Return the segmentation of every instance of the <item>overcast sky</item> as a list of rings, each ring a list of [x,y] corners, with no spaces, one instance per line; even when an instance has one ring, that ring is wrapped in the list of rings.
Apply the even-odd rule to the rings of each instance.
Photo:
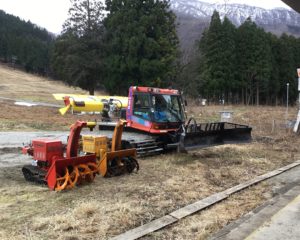
[[[67,15],[70,4],[69,0],[0,0],[0,9],[4,10],[7,13],[9,13],[19,17],[24,20],[29,20],[33,23],[45,28],[49,31],[55,33],[61,33],[62,25],[67,18]],[[269,9],[279,7],[288,7],[284,3],[279,0],[253,0],[249,1],[243,0],[198,0],[213,3],[223,3],[226,1],[229,3],[239,3],[244,4],[253,5]]]

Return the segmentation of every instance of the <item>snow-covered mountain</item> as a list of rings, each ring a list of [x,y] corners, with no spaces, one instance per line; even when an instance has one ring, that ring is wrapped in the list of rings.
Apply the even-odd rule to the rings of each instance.
[[[239,25],[241,24],[249,17],[258,24],[282,24],[282,23],[294,26],[300,26],[300,14],[294,11],[283,8],[277,8],[270,10],[252,6],[239,4],[214,4],[205,2],[201,2],[201,0],[171,0],[171,7],[173,11],[177,13],[182,14],[188,15],[195,18],[210,18],[214,10],[217,10],[220,14],[221,17],[227,16],[234,24]]]
[[[270,10],[252,6],[240,4],[216,4],[204,2],[200,0],[170,0],[171,8],[176,14],[179,25],[178,29],[178,33],[182,48],[187,56],[187,57],[193,54],[195,41],[200,39],[204,28],[208,26],[214,10],[218,11],[222,19],[226,16],[236,25],[239,26],[249,17],[259,26],[264,28],[264,29],[277,35],[284,33],[295,35],[296,37],[300,37],[300,14],[292,10],[281,8],[276,8]],[[251,4],[250,0],[248,4]]]

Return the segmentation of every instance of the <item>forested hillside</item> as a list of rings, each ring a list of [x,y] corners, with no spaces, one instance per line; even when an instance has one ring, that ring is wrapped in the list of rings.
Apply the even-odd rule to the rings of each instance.
[[[291,102],[295,102],[297,98],[297,70],[300,66],[300,39],[284,34],[279,37],[273,34],[265,32],[265,30],[259,27],[249,18],[238,28],[226,17],[223,22],[220,19],[219,13],[215,11],[212,17],[210,25],[204,32],[202,37],[198,44],[198,53],[194,60],[185,66],[183,71],[178,79],[179,86],[183,88],[192,95],[206,98],[211,101],[216,102],[223,100],[230,103],[258,104],[282,104],[286,102],[287,94],[287,84],[289,84],[289,97]]]
[[[45,29],[43,29],[29,22],[24,21],[19,18],[9,14],[6,14],[4,11],[0,10],[0,58],[2,62],[6,62],[10,63],[15,64],[24,68],[28,72],[33,72],[41,74],[46,74],[49,70],[50,54],[50,50],[55,38],[53,34],[51,34]]]

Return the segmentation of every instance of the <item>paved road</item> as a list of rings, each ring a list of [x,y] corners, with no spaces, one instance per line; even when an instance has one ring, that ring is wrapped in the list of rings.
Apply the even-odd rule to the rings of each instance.
[[[67,137],[70,133],[66,131],[65,132],[61,131],[53,131],[51,132],[0,132],[0,149],[3,148],[18,148],[23,146],[24,145],[28,145],[31,141],[32,140],[38,138],[45,138],[58,139],[65,143],[67,142]],[[122,139],[131,140],[141,141],[142,140],[148,139],[147,135],[142,134],[138,133],[127,132],[123,132]],[[104,130],[99,131],[95,130],[91,133],[88,129],[84,129],[81,133],[83,135],[103,135],[111,138],[114,131]]]
[[[32,160],[32,157],[21,154],[20,148],[24,145],[28,145],[33,139],[40,138],[48,138],[61,140],[64,143],[66,143],[69,132],[58,132],[52,131],[54,132],[0,132],[0,168],[5,167],[10,167],[27,164],[30,164]],[[85,128],[82,132],[82,135],[104,135],[112,138],[112,131],[95,131],[91,132]],[[124,133],[125,138],[129,140],[133,139],[137,140],[145,138],[145,135],[138,134],[134,133]]]
[[[18,148],[23,146],[29,144],[32,139],[41,138],[48,138],[59,139],[64,142],[66,142],[67,138],[68,132],[0,132],[0,148]]]
[[[250,240],[262,240],[269,239],[278,240],[287,239],[291,240],[295,239],[300,239],[300,199],[300,195],[299,195],[284,207],[275,214],[261,226],[258,228],[245,239]]]
[[[266,240],[270,239],[275,240],[281,240],[286,239],[293,240],[300,239],[300,167],[297,167],[291,170],[269,180],[268,181],[273,187],[274,198],[268,201],[262,206],[256,209],[240,219],[232,223],[223,229],[211,238],[217,240],[238,240],[242,239],[253,240]]]

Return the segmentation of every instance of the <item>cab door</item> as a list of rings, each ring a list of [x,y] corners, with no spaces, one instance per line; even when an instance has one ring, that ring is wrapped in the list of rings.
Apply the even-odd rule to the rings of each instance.
[[[133,94],[132,99],[132,108],[131,123],[131,127],[141,130],[149,132],[151,127],[152,121],[152,116],[151,109],[150,94],[148,93],[138,92]]]

